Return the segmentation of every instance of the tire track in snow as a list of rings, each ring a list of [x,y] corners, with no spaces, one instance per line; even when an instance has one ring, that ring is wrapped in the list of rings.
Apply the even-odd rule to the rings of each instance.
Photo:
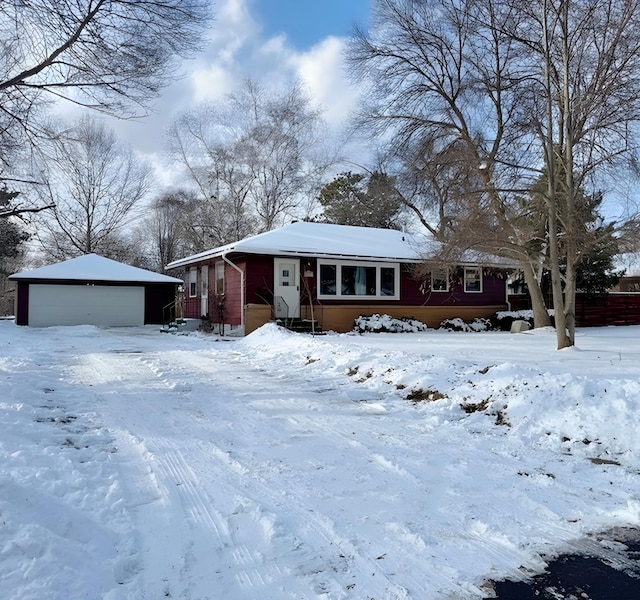
[[[384,444],[375,444],[375,451],[363,440],[354,440],[347,426],[334,416],[334,426],[323,419],[322,406],[352,416],[367,405],[352,400],[362,392],[360,385],[347,380],[341,386],[320,386],[317,376],[302,382],[291,377],[280,378],[255,367],[250,358],[233,352],[192,353],[170,351],[136,356],[114,353],[95,359],[105,388],[116,382],[129,390],[116,396],[122,413],[118,424],[139,438],[147,453],[147,460],[163,494],[158,503],[165,510],[166,518],[153,518],[153,505],[144,509],[142,538],[156,526],[169,526],[174,548],[159,562],[167,568],[163,574],[146,559],[141,577],[146,589],[150,577],[162,576],[167,580],[161,592],[186,599],[194,598],[355,598],[404,599],[424,588],[422,563],[415,560],[416,532],[409,532],[403,520],[394,530],[389,521],[372,516],[370,523],[381,535],[372,548],[370,537],[360,538],[339,515],[350,491],[338,486],[314,489],[318,483],[307,477],[296,486],[297,467],[314,468],[314,464],[278,466],[275,460],[278,447],[296,440],[305,452],[314,452],[322,475],[333,467],[322,463],[322,442],[341,449],[350,464],[341,466],[344,477],[363,478],[364,486],[353,485],[353,492],[388,493],[399,480],[414,477],[382,450]],[[153,390],[153,407],[159,414],[151,421],[135,394]],[[394,562],[380,548],[384,537],[405,540],[397,544]],[[271,418],[273,438],[265,438],[264,418]],[[160,551],[146,547],[151,559],[156,559]],[[379,482],[372,477],[371,465],[379,471]],[[167,519],[182,521],[181,527],[165,523]],[[407,560],[400,575],[395,567]],[[247,393],[247,381],[251,381],[254,392]],[[284,460],[297,459],[285,451]],[[326,495],[320,503],[313,494]],[[308,400],[313,390],[318,400]],[[282,480],[286,496],[277,485]],[[384,417],[368,414],[367,419]],[[294,421],[284,417],[294,413]]]
[[[311,580],[311,591],[315,594],[330,593],[330,597],[341,597],[354,577],[347,574],[354,572],[360,572],[359,582],[368,581],[371,596],[390,598],[406,598],[406,590],[387,577],[376,557],[363,552],[344,535],[338,532],[332,517],[311,509],[305,498],[289,493],[284,497],[265,480],[261,481],[247,476],[255,471],[255,465],[245,466],[220,447],[208,442],[209,452],[192,452],[190,457],[209,458],[209,464],[200,467],[198,472],[212,472],[213,479],[225,481],[254,508],[249,513],[254,515],[253,522],[245,518],[237,527],[247,530],[260,530],[259,515],[271,514],[276,531],[271,534],[273,542],[264,536],[254,536],[253,541],[260,538],[264,548],[262,553],[238,551],[241,563],[252,557],[251,575],[239,573],[238,580],[243,586],[273,580],[272,563],[282,554],[294,559],[294,564],[289,566],[297,575]],[[218,357],[250,377],[259,392],[252,395],[253,401],[265,396],[286,397],[288,404],[300,397],[300,383],[280,380],[256,368],[241,355],[234,354],[227,358],[223,355]],[[218,369],[211,360],[195,360],[190,356],[178,353],[171,357],[171,365],[158,365],[157,369],[165,373],[183,373],[186,365],[193,370],[214,371]],[[246,431],[246,437],[252,434],[251,425],[239,417],[228,419],[235,425],[234,437],[239,435],[238,427]],[[237,380],[239,389],[246,390],[246,376]],[[371,581],[372,571],[379,576],[374,586]],[[154,361],[167,358],[156,356]],[[362,586],[357,593],[363,594]],[[293,526],[295,534],[289,533]]]
[[[76,374],[96,388],[96,397],[113,404],[115,400],[123,411],[119,422],[126,427],[139,455],[151,469],[145,474],[142,468],[138,474],[151,481],[138,483],[155,491],[139,491],[136,496],[145,498],[137,508],[143,537],[153,531],[165,529],[163,549],[143,544],[144,552],[149,555],[142,573],[143,582],[131,597],[153,598],[155,594],[184,598],[232,598],[239,588],[251,595],[242,597],[263,597],[257,590],[283,579],[283,573],[272,555],[266,561],[265,556],[248,546],[263,537],[265,549],[269,551],[269,536],[264,535],[263,507],[239,492],[243,491],[242,477],[247,471],[220,448],[208,444],[206,450],[194,443],[177,445],[170,439],[173,429],[182,425],[173,423],[162,432],[145,428],[146,417],[144,408],[131,412],[137,395],[135,391],[118,390],[113,385],[135,387],[143,379],[145,388],[154,390],[154,405],[164,405],[176,388],[182,391],[180,398],[188,406],[189,388],[185,379],[189,373],[155,357],[131,357],[118,353],[92,356]],[[233,496],[246,508],[229,511],[235,523],[235,536],[231,536],[231,525],[214,506],[217,502]],[[177,505],[185,518],[178,528],[173,523]],[[237,489],[230,489],[227,480],[230,472],[238,480]],[[216,497],[213,486],[225,488],[224,498]],[[303,593],[312,594],[312,587],[302,585]],[[176,429],[177,439],[184,440],[183,432]],[[120,435],[120,444],[125,443],[125,436]],[[294,590],[291,597],[298,597],[298,590]],[[285,597],[280,591],[273,597]],[[245,382],[239,382],[239,388],[244,388]],[[208,369],[211,361],[204,361]],[[211,589],[212,579],[217,584]],[[160,576],[163,583],[158,589]],[[218,466],[211,470],[212,462]],[[100,387],[110,388],[101,392]],[[175,551],[165,549],[174,546]]]

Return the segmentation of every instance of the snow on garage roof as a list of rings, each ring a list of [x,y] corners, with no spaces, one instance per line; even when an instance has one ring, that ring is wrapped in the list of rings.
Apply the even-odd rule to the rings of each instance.
[[[168,269],[174,268],[233,252],[239,252],[253,254],[287,255],[354,259],[373,259],[382,261],[407,262],[418,262],[438,249],[437,243],[425,237],[418,237],[395,230],[306,222],[295,222],[283,227],[175,261],[167,265]]]
[[[126,283],[182,283],[182,280],[125,264],[94,254],[89,254],[40,268],[14,274],[9,277],[10,280],[37,280],[96,281]]]

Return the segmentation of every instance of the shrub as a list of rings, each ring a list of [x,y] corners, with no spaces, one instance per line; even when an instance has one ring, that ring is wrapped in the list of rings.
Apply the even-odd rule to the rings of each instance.
[[[494,329],[492,322],[488,319],[482,318],[478,318],[466,321],[460,318],[454,318],[450,319],[446,319],[441,322],[439,329],[462,332],[475,332],[490,331]]]
[[[360,333],[369,332],[388,332],[392,333],[413,332],[420,332],[425,331],[429,328],[425,324],[411,317],[394,318],[388,315],[374,314],[370,316],[360,316],[355,319],[354,326],[354,330]]]

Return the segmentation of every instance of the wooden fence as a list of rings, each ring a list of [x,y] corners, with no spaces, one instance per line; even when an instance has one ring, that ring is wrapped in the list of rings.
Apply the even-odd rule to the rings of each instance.
[[[640,293],[627,293],[622,292],[597,295],[578,294],[576,298],[576,323],[578,327],[587,327],[617,325],[640,325]],[[530,301],[528,295],[510,295],[509,300],[512,310],[530,309]],[[553,306],[549,298],[548,306]]]

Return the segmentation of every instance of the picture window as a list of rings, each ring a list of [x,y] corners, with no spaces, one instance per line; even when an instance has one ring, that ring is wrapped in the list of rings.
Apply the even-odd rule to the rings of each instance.
[[[339,298],[350,299],[381,299],[390,300],[399,299],[399,281],[400,273],[399,264],[375,263],[358,263],[346,261],[319,261],[318,266],[319,283],[318,298],[323,299]]]

